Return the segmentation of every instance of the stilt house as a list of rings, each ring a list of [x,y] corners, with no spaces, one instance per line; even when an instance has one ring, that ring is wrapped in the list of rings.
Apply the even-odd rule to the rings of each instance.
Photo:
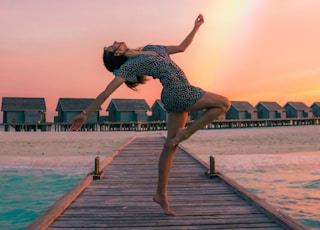
[[[73,118],[84,110],[85,110],[87,106],[89,106],[94,99],[82,98],[60,98],[57,105],[56,110],[58,112],[58,116],[56,117],[55,118],[55,122],[63,123],[64,122],[70,122]],[[90,115],[87,119],[86,123],[98,123],[99,121],[99,111],[101,110],[101,106],[95,113],[90,114]]]
[[[284,107],[286,111],[286,117],[289,118],[311,118],[312,116],[312,109],[307,106],[302,102],[287,102]]]
[[[258,118],[263,119],[271,119],[280,118],[284,118],[286,117],[286,113],[285,109],[281,107],[278,103],[274,102],[259,102],[256,106],[256,107],[258,114]]]
[[[231,101],[231,106],[229,110],[227,111],[226,115],[226,119],[257,119],[257,109],[250,104],[249,102],[243,101]]]
[[[168,117],[168,114],[164,107],[164,104],[160,101],[162,100],[156,100],[152,106],[151,108],[152,112],[151,120],[154,121],[167,121]]]
[[[311,107],[313,114],[314,117],[320,117],[320,102],[314,102],[311,106]]]
[[[44,98],[34,98],[14,97],[2,97],[2,104],[1,111],[3,111],[3,123],[10,123],[14,124],[18,123],[33,124],[43,123],[46,122],[46,106]]]
[[[148,121],[148,116],[147,112],[150,111],[150,108],[144,99],[112,99],[110,103],[107,108],[107,110],[109,114],[109,121],[120,122],[129,122],[144,121]]]

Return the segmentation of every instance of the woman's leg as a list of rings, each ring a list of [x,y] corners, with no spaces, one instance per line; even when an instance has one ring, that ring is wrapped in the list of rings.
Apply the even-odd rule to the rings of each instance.
[[[175,215],[175,212],[171,211],[169,206],[167,190],[168,186],[168,181],[171,167],[175,151],[178,146],[172,146],[167,144],[167,142],[176,136],[178,131],[185,126],[187,120],[188,114],[187,112],[169,112],[168,115],[167,139],[160,156],[159,162],[158,181],[158,185],[156,193],[153,198],[154,202],[155,202],[161,205],[165,214],[170,215]]]
[[[226,112],[230,107],[230,103],[227,98],[217,94],[207,92],[207,93],[188,109],[188,112],[197,111],[195,110],[207,109],[200,116],[197,120],[196,120],[188,127],[184,129],[180,129],[175,137],[171,139],[169,145],[175,146],[184,140],[188,138],[197,131],[205,126],[215,119],[216,119],[222,114]]]

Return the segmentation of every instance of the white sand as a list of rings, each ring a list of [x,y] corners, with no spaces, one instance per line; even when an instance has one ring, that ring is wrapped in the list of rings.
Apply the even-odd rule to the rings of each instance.
[[[21,167],[44,168],[63,168],[88,167],[93,168],[94,164],[94,160],[96,156],[100,156],[101,160],[109,156],[120,146],[136,134],[133,132],[0,132],[0,166],[9,167]]]
[[[294,127],[251,128],[244,129],[206,130],[200,131],[194,134],[190,139],[181,144],[189,152],[195,154],[201,159],[208,164],[210,155],[214,156],[217,169],[224,172],[241,172],[253,170],[275,171],[280,170],[296,170],[294,171],[318,169],[320,164],[320,126],[298,126]]]
[[[214,156],[216,160],[218,170],[228,171],[247,170],[258,170],[270,162],[274,162],[269,170],[276,170],[279,166],[283,167],[295,165],[299,169],[317,167],[320,163],[320,126],[301,126],[296,127],[255,128],[241,129],[211,130],[202,130],[198,132],[188,140],[181,144],[183,148],[192,153],[197,155],[205,161],[208,162],[210,154]],[[67,167],[71,168],[78,167],[93,167],[94,158],[99,155],[102,160],[112,154],[116,149],[135,135],[165,135],[164,131],[160,132],[20,132],[0,132],[0,167],[15,167],[52,168]]]

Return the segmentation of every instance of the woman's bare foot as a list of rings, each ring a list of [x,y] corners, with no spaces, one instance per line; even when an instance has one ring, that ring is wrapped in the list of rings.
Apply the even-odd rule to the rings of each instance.
[[[165,198],[161,198],[161,196],[157,194],[153,196],[153,201],[157,203],[162,207],[164,212],[167,215],[174,216],[177,214],[174,211],[170,210],[168,202]]]
[[[176,146],[180,143],[186,139],[187,139],[187,135],[186,137],[184,130],[185,132],[185,128],[179,128],[174,138],[171,139],[166,142],[166,146],[170,148],[172,148]]]

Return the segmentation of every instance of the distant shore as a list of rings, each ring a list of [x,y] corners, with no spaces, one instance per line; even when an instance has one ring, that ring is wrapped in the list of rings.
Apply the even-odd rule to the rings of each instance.
[[[216,120],[212,122],[203,128],[210,129],[223,129],[244,128],[267,127],[280,127],[295,126],[316,125],[320,124],[320,117],[314,117],[310,118],[306,117],[307,118],[285,118],[281,119],[277,118],[273,119],[237,119],[233,120],[231,119]],[[93,122],[84,124],[80,131],[161,131],[166,130],[167,122],[165,121],[133,121],[127,122],[123,121],[119,122],[105,121],[107,122]],[[6,123],[4,124],[0,123],[0,131],[4,131],[9,132],[9,131],[24,132],[43,131],[41,132],[62,131],[60,132],[70,131],[70,123],[66,122],[58,123],[45,122],[43,123]],[[194,121],[187,121],[187,125],[188,125]]]
[[[93,167],[94,157],[99,156],[103,159],[111,155],[116,149],[135,135],[166,135],[166,131],[140,132],[117,132],[112,132],[0,132],[0,166],[5,167],[59,168],[65,168],[84,167],[90,169]],[[292,127],[255,128],[245,129],[199,130],[193,137],[180,144],[184,149],[198,156],[208,163],[209,155],[214,155],[217,159],[217,163],[220,168],[228,169],[228,161],[235,160],[243,155],[252,155],[252,159],[258,161],[251,166],[253,167],[267,159],[266,157],[277,156],[274,154],[287,154],[289,153],[297,155],[296,162],[291,161],[282,163],[297,163],[298,168],[303,167],[303,161],[299,160],[299,156],[308,154],[314,155],[315,159],[307,164],[320,163],[320,146],[320,126],[298,126]]]

